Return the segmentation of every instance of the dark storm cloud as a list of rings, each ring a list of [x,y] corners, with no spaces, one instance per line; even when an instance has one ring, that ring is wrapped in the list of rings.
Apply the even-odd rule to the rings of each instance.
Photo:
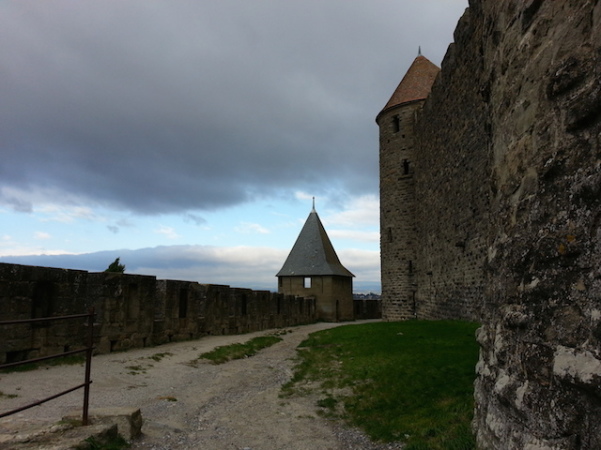
[[[48,192],[68,193],[82,201],[147,213],[213,209],[246,201],[251,197],[281,195],[288,190],[343,190],[356,193],[376,192],[378,181],[376,116],[416,54],[418,44],[437,65],[451,39],[451,31],[465,4],[465,0],[397,1],[300,0],[296,1],[192,1],[24,0],[0,3],[0,200],[17,210],[29,211],[31,198],[39,200]]]

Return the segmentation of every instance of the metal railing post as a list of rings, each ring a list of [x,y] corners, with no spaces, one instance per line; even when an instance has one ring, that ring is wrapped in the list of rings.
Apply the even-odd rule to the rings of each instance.
[[[84,426],[88,425],[89,395],[90,391],[91,364],[94,341],[93,343],[94,336],[94,320],[95,312],[94,307],[91,307],[89,311],[88,326],[88,341],[86,354],[85,377],[84,384],[85,382],[83,404],[82,423]]]

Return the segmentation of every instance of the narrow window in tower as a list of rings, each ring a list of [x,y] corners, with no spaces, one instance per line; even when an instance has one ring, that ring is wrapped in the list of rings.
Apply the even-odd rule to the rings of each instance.
[[[388,242],[392,242],[393,241],[392,228],[390,227],[388,227],[387,232],[388,238]]]
[[[410,162],[406,159],[404,159],[402,165],[403,163],[403,173],[404,175],[408,175],[410,171]]]
[[[311,277],[305,277],[304,280],[304,288],[311,288],[311,281],[312,281]]]
[[[398,115],[397,115],[393,117],[392,120],[393,131],[396,133],[400,131],[400,119]]]
[[[408,271],[410,275],[413,274],[413,264],[412,260],[409,260],[408,263]]]

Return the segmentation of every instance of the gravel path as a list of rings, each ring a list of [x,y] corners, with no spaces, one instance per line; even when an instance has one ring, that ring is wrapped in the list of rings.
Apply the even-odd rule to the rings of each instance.
[[[263,350],[253,357],[217,365],[197,359],[199,354],[219,346],[245,341],[268,332],[251,333],[246,335],[205,337],[199,340],[97,356],[93,359],[90,407],[95,408],[121,406],[140,408],[144,419],[143,436],[132,444],[132,449],[196,449],[213,450],[236,449],[259,450],[282,449],[292,450],[319,449],[362,449],[369,450],[402,448],[397,444],[379,445],[371,442],[359,432],[316,415],[315,396],[279,398],[281,385],[290,379],[298,344],[310,333],[340,325],[332,323],[319,323],[306,326],[290,328],[278,344]],[[4,411],[57,392],[57,386],[69,387],[81,382],[84,373],[80,366],[61,366],[36,371],[0,375],[0,410]],[[0,420],[0,430],[38,421],[58,421],[62,416],[81,408],[82,394],[78,391],[40,406]]]

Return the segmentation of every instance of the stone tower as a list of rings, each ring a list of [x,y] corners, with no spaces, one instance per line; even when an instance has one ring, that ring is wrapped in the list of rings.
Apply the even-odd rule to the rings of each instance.
[[[291,251],[282,268],[278,273],[278,292],[284,294],[305,297],[312,297],[316,299],[317,314],[320,319],[329,321],[348,320],[353,320],[354,316],[352,289],[352,278],[355,276],[342,265],[313,205],[312,209]]]
[[[413,62],[406,74],[383,109],[375,118],[379,128],[380,148],[379,152],[380,170],[380,207],[382,314],[383,320],[403,320],[416,317],[416,295],[417,287],[415,278],[416,244],[414,160],[414,129],[417,111],[422,108],[424,102],[440,69],[420,54]]]

